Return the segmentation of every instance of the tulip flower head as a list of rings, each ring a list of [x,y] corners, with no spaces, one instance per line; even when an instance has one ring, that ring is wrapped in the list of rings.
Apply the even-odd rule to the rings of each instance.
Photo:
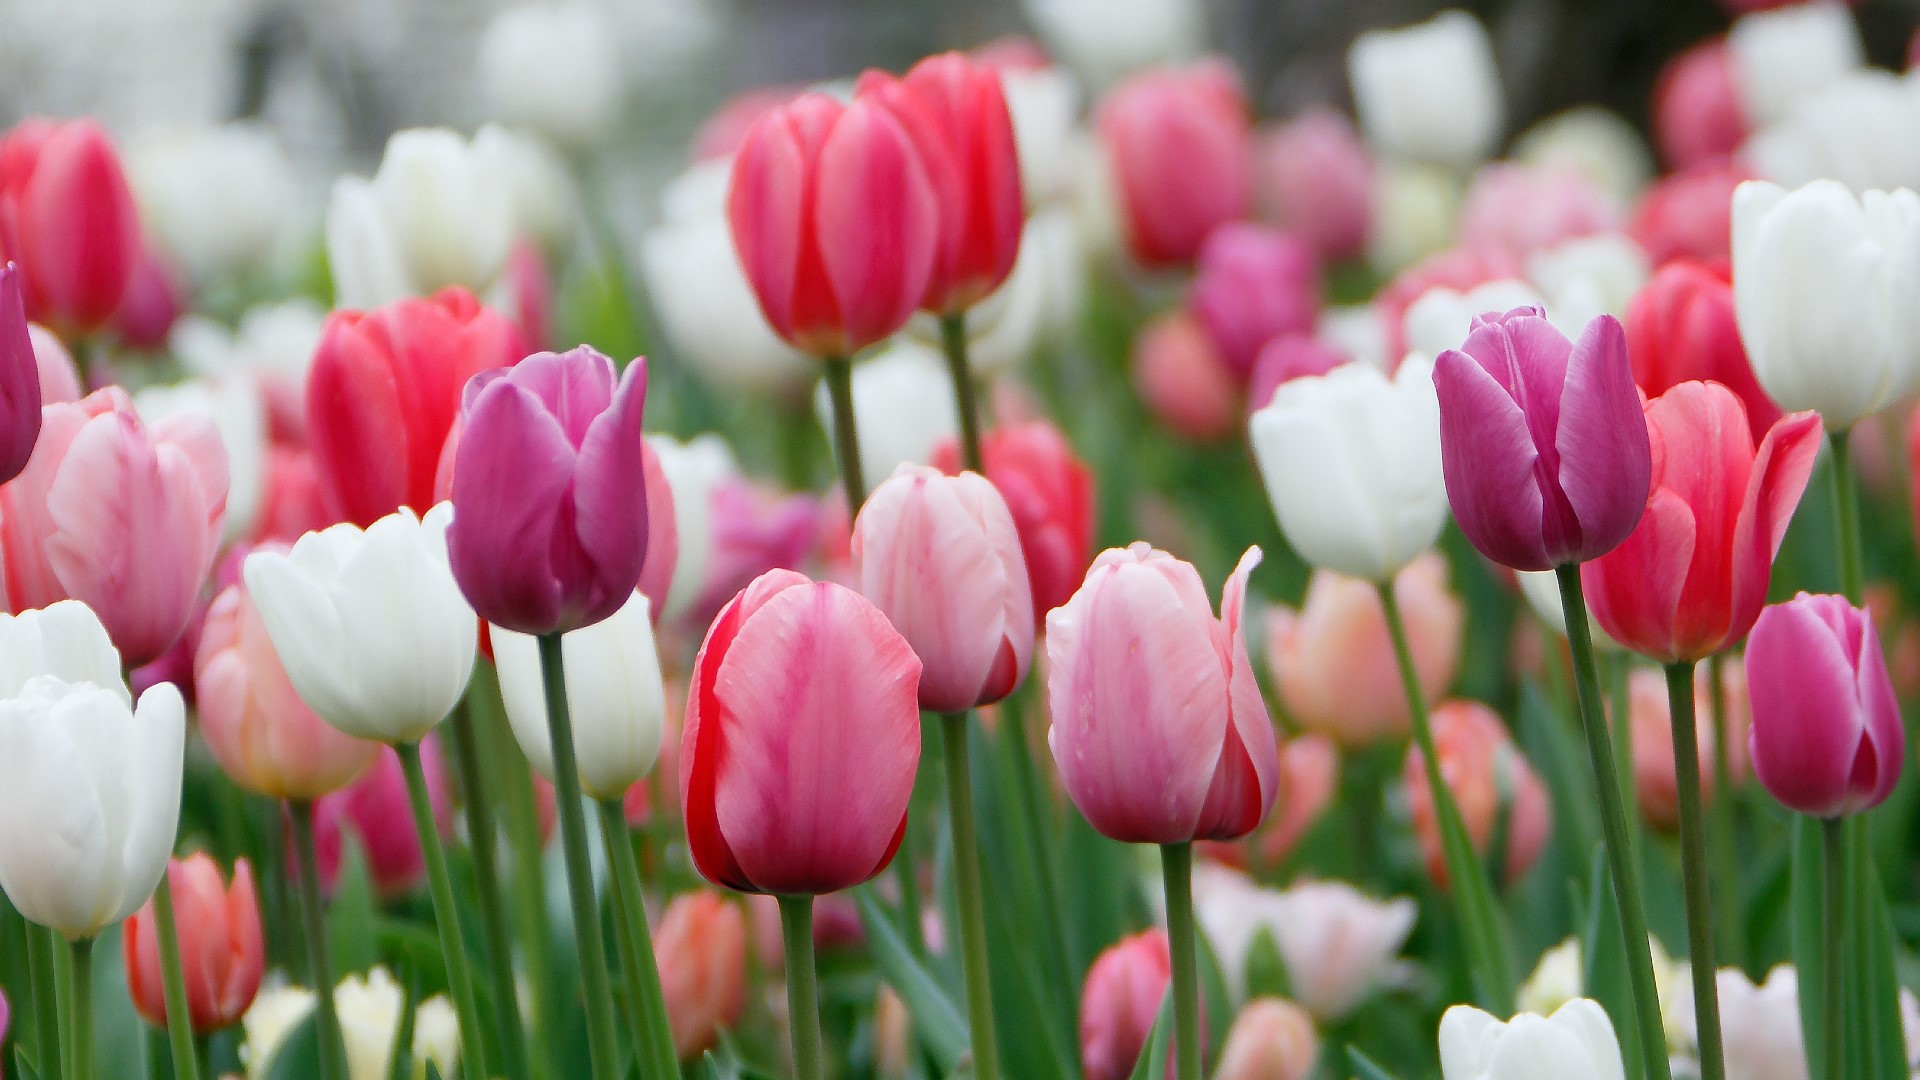
[[[1636,384],[1649,395],[1657,396],[1685,381],[1710,380],[1724,385],[1740,399],[1750,424],[1755,446],[1783,414],[1759,385],[1740,339],[1729,270],[1725,265],[1704,263],[1691,259],[1675,259],[1657,270],[1634,295],[1624,320]]]
[[[664,998],[677,1055],[683,1060],[693,1059],[718,1044],[722,1031],[738,1024],[746,1005],[746,923],[740,905],[710,892],[698,891],[676,896],[668,905],[653,933]]]
[[[1310,1015],[1296,1004],[1282,999],[1267,997],[1248,1002],[1229,1028],[1214,1075],[1217,1080],[1305,1080],[1311,1074],[1319,1053],[1319,1041]]]
[[[1170,945],[1165,930],[1153,929],[1125,938],[1100,954],[1087,972],[1080,1004],[1079,1036],[1086,1080],[1123,1080],[1133,1074],[1137,1061],[1146,1047],[1171,981]]]
[[[1356,38],[1348,53],[1347,66],[1360,124],[1370,143],[1379,151],[1408,160],[1468,168],[1485,158],[1498,139],[1503,122],[1500,79],[1487,29],[1477,18],[1461,10],[1448,10],[1423,23],[1396,29],[1367,31]]]
[[[1443,1080],[1538,1080],[1549,1076],[1559,1080],[1624,1080],[1626,1074],[1619,1044],[1605,1009],[1591,999],[1575,998],[1547,1017],[1525,1013],[1503,1022],[1478,1009],[1460,1004],[1449,1009],[1440,1021],[1439,1040]]]
[[[182,860],[171,860],[167,872],[172,890],[182,966],[192,1027],[196,1033],[206,1034],[238,1023],[258,992],[264,968],[264,938],[259,903],[250,866],[244,858],[235,864],[230,885],[224,882],[219,866],[203,852]],[[142,1017],[157,1027],[166,1027],[167,1016],[162,983],[161,953],[153,906],[150,901],[127,921],[123,930],[123,948],[129,993]]]
[[[1144,71],[1116,88],[1100,103],[1096,122],[1119,199],[1128,249],[1138,263],[1151,269],[1191,264],[1216,226],[1244,217],[1250,201],[1251,175],[1248,109],[1237,75],[1224,61],[1211,60],[1185,67]]]
[[[63,121],[28,119],[0,136],[0,262],[16,262],[22,275],[20,286],[28,316],[69,336],[85,335],[103,326],[115,315],[133,278],[143,245],[137,208],[118,153],[103,126],[90,119]]]
[[[1312,248],[1303,240],[1284,232],[1249,223],[1228,223],[1213,231],[1201,247],[1190,304],[1228,368],[1243,385],[1250,376],[1263,345],[1277,336],[1311,331],[1318,313],[1320,286],[1318,260]]]
[[[1537,860],[1551,831],[1551,812],[1545,788],[1522,753],[1514,745],[1500,717],[1481,703],[1457,700],[1441,703],[1430,718],[1442,776],[1456,803],[1471,842],[1480,855],[1502,871],[1502,880],[1515,884]],[[1402,772],[1409,810],[1431,877],[1445,889],[1450,885],[1439,825],[1420,748],[1410,749]],[[1504,851],[1489,851],[1497,831],[1503,832]]]
[[[16,265],[0,263],[0,485],[12,479],[25,468],[41,431],[42,419],[42,396],[39,363],[22,300],[21,272]]]

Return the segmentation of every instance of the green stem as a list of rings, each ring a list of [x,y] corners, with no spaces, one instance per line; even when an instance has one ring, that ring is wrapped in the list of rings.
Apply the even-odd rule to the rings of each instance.
[[[785,954],[790,1036],[795,1066],[795,1080],[825,1080],[812,930],[812,896],[779,896]]]
[[[983,892],[971,787],[968,736],[968,712],[942,714],[941,721],[944,744],[949,817],[960,918],[963,970],[967,996],[975,1080],[997,1080],[999,1073],[990,982]]]
[[[538,636],[549,731],[553,754],[555,796],[561,825],[570,901],[583,985],[592,1075],[599,1080],[614,1080],[618,1075],[617,1045],[609,981],[590,866],[590,856],[565,682],[562,635],[551,633]]]
[[[1649,1080],[1670,1080],[1671,1072],[1665,1044],[1647,926],[1639,888],[1636,859],[1599,692],[1598,678],[1578,564],[1565,564],[1555,570],[1565,615],[1581,719],[1593,771],[1627,964],[1645,1073]]]
[[[1670,711],[1682,853],[1682,861],[1692,983],[1702,1080],[1724,1080],[1725,1069],[1717,991],[1712,902],[1698,749],[1694,681],[1695,662],[1690,660],[1666,664],[1665,671]],[[1624,715],[1615,723],[1625,723]]]
[[[1839,430],[1829,433],[1831,452],[1836,537],[1843,595],[1856,607],[1862,603],[1863,577],[1863,558],[1861,545],[1857,482],[1850,464],[1849,431]]]
[[[1390,582],[1376,586],[1385,614],[1432,800],[1451,886],[1450,892],[1465,935],[1476,983],[1489,1010],[1504,1017],[1512,1012],[1514,997],[1512,962],[1499,924],[1490,877],[1478,856],[1450,788],[1445,783],[1435,739],[1399,605]]]
[[[70,1080],[93,1080],[94,1066],[92,1008],[92,938],[82,938],[70,942],[71,974],[68,997],[68,1007],[70,1020],[69,1073]]]
[[[344,1043],[334,997],[334,980],[327,946],[325,915],[315,843],[313,805],[311,801],[300,800],[288,802],[299,868],[300,904],[308,963],[308,974],[316,999],[318,1023],[317,1041],[320,1080],[347,1080]]]
[[[1634,767],[1633,735],[1631,722],[1630,679],[1633,660],[1630,655],[1623,652],[1609,658],[1607,669],[1611,723],[1609,729],[1623,805],[1629,809],[1627,826],[1637,846],[1640,832],[1640,821],[1636,811],[1639,805]]]
[[[848,503],[850,519],[856,516],[866,497],[867,489],[861,462],[852,391],[851,358],[832,358],[825,362],[825,375],[829,388],[833,422],[833,431],[838,467]]]
[[[473,978],[450,874],[438,831],[418,742],[396,745],[406,780],[414,822],[427,871],[439,940],[462,1042],[462,1051],[477,1077],[491,1077]]]
[[[1161,844],[1161,850],[1174,1000],[1176,1080],[1201,1080],[1201,1046],[1196,931],[1191,885],[1191,843]]]
[[[1709,660],[1709,698],[1713,728],[1715,795],[1708,805],[1708,823],[1711,835],[1710,854],[1715,874],[1714,893],[1719,921],[1716,942],[1720,952],[1719,963],[1743,968],[1745,956],[1744,930],[1741,912],[1739,873],[1735,849],[1735,795],[1730,763],[1731,753],[1728,711],[1725,689],[1724,654],[1717,654]]]
[[[1052,806],[1041,791],[1027,732],[1023,691],[1018,691],[1003,702],[999,715],[1001,726],[996,737],[1006,741],[1016,782],[1016,793],[1036,870],[1041,907],[1047,921],[1047,938],[1052,963],[1059,965],[1055,974],[1063,980],[1069,978],[1071,969],[1066,953],[1066,924],[1059,899],[1061,893],[1053,850],[1054,832],[1050,825]]]
[[[504,822],[511,855],[510,866],[518,939],[525,951],[531,1008],[529,1049],[543,1067],[540,1075],[553,1076],[562,1070],[553,1038],[563,1009],[558,1000],[552,960],[553,938],[548,912],[544,873],[544,848],[531,768],[498,712],[488,710],[484,734],[504,798]]]
[[[507,1074],[511,1080],[527,1080],[530,1068],[514,973],[514,956],[497,867],[496,850],[497,837],[472,709],[464,696],[455,708],[449,722],[463,792],[477,898],[489,969],[494,975],[495,1026],[499,1029]]]
[[[970,368],[965,316],[964,312],[940,316],[940,323],[942,340],[948,364],[958,416],[965,464],[968,470],[984,474],[979,417],[976,390]]]
[[[920,864],[918,852],[919,842],[916,831],[917,819],[910,809],[892,867],[900,888],[902,929],[910,950],[915,958],[924,962],[927,958],[924,907],[918,871]]]
[[[166,1013],[166,1025],[175,1080],[198,1080],[200,1073],[195,1048],[171,889],[171,868],[162,876],[153,896],[155,921],[162,969],[163,995]]]
[[[629,997],[640,1020],[635,1035],[638,1042],[638,1057],[644,1064],[639,1074],[651,1078],[679,1078],[680,1072],[644,904],[641,880],[622,804],[617,800],[598,801],[601,830],[610,860],[618,924],[624,928],[620,936],[625,979]]]
[[[1823,898],[1823,948],[1822,952],[1823,1032],[1824,1059],[1818,1080],[1841,1080],[1844,1074],[1846,1028],[1842,976],[1842,945],[1844,932],[1846,863],[1844,818],[1823,818],[1821,822]]]
[[[26,927],[26,940],[30,977],[33,990],[35,1014],[35,1047],[41,1080],[58,1080],[62,1076],[61,991],[57,984],[52,952],[59,946],[54,931],[29,922]]]

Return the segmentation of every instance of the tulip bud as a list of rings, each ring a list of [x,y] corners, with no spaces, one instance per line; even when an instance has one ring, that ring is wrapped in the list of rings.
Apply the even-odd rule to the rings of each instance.
[[[1277,998],[1260,998],[1247,1003],[1230,1027],[1213,1075],[1216,1080],[1307,1080],[1319,1055],[1319,1044],[1311,1017],[1296,1004]]]
[[[1538,858],[1550,833],[1550,809],[1545,789],[1496,713],[1481,703],[1455,700],[1443,703],[1432,712],[1431,724],[1442,777],[1453,796],[1470,839],[1481,857],[1504,869],[1504,879],[1510,886],[1519,880]],[[1410,749],[1402,772],[1411,818],[1431,876],[1443,889],[1451,886],[1422,752],[1417,746]],[[1503,851],[1489,851],[1497,829],[1505,843]]]
[[[1188,311],[1175,311],[1150,322],[1135,339],[1131,364],[1133,384],[1147,412],[1174,433],[1193,442],[1216,442],[1231,436],[1245,410],[1239,395],[1241,379],[1225,362],[1201,323]]]
[[[1317,316],[1320,286],[1316,257],[1304,241],[1282,232],[1249,223],[1229,223],[1213,231],[1202,246],[1189,303],[1228,367],[1243,385],[1250,375],[1262,346],[1277,335],[1310,332]]]
[[[20,267],[20,285],[28,318],[54,326],[65,336],[75,337],[94,332],[115,315],[133,277],[142,246],[138,214],[118,154],[105,130],[93,120],[55,121],[30,118],[0,136],[0,263],[11,261]]]
[[[258,901],[249,864],[242,858],[235,864],[231,885],[224,884],[219,866],[203,852],[184,860],[171,860],[167,872],[171,885],[182,969],[193,1030],[202,1035],[236,1024],[253,1001],[261,980],[264,962],[264,940]],[[136,1008],[150,1024],[164,1028],[167,1022],[156,917],[151,900],[128,920],[123,929],[123,950],[129,991]]]
[[[1331,262],[1344,261],[1364,252],[1372,220],[1373,162],[1350,121],[1339,110],[1315,106],[1280,124],[1262,129],[1255,142],[1255,196],[1267,217],[1309,244],[1320,259]]]
[[[1713,39],[1695,46],[1675,56],[1664,65],[1654,86],[1651,120],[1654,136],[1668,165],[1677,171],[1723,161],[1737,150],[1749,133],[1749,122],[1742,103],[1731,51],[1724,39]]]
[[[1782,119],[1798,103],[1862,64],[1863,47],[1849,6],[1834,0],[1816,0],[1739,18],[1729,32],[1727,42],[1744,115],[1762,127]]]
[[[710,561],[699,597],[682,622],[701,632],[733,596],[765,571],[806,566],[821,531],[822,510],[817,499],[809,494],[782,495],[768,486],[741,476],[722,481],[711,494],[710,511],[713,525]]]
[[[472,142],[445,128],[416,128],[393,133],[372,181],[347,176],[336,182],[327,212],[326,233],[328,256],[338,298],[344,307],[368,308],[454,286],[484,292],[500,276],[513,236],[513,208],[504,176],[478,154]]]
[[[1871,615],[1836,596],[1801,593],[1790,601],[1765,608],[1752,628],[1746,652],[1746,674],[1752,721],[1750,744],[1755,774],[1767,791],[1791,810],[1829,819],[1859,813],[1883,802],[1896,784],[1905,761],[1905,733]]]
[[[109,325],[112,335],[128,349],[143,352],[159,351],[166,344],[170,330],[189,300],[174,270],[166,264],[152,246],[143,241],[133,274]]]
[[[934,446],[958,433],[958,420],[944,359],[937,350],[905,337],[896,339],[852,369],[852,393],[863,475],[869,477],[889,476],[901,464],[923,464],[930,461]],[[831,437],[833,420],[828,388],[823,380],[818,386],[814,400],[816,414]]]
[[[589,3],[555,6],[524,6],[501,11],[487,26],[480,39],[477,63],[482,94],[492,117],[564,144],[585,143],[607,130],[618,112],[623,89],[618,37],[603,10]]]
[[[1124,1080],[1134,1072],[1136,1062],[1146,1047],[1171,980],[1171,961],[1167,934],[1155,928],[1121,940],[1100,954],[1088,970],[1081,995],[1079,1033],[1085,1080]],[[1169,1061],[1173,1055],[1169,1037]]]
[[[42,422],[42,383],[38,353],[30,325],[27,321],[22,296],[21,270],[11,263],[0,264],[0,432],[4,432],[4,440],[0,442],[0,485],[17,476],[26,467],[40,434]],[[54,340],[48,350],[58,346]]]
[[[1184,68],[1155,70],[1136,76],[1113,90],[1100,104],[1096,123],[1120,201],[1128,247],[1134,259],[1147,268],[1160,268],[1191,263],[1215,227],[1244,216],[1249,206],[1250,173],[1248,109],[1236,74],[1224,61],[1212,60]]]
[[[1251,948],[1262,933],[1270,935],[1283,961],[1294,999],[1316,1019],[1330,1024],[1347,1016],[1365,1000],[1408,937],[1416,917],[1415,902],[1404,898],[1381,902],[1370,899],[1342,881],[1304,881],[1281,892],[1256,885],[1242,874],[1215,870],[1195,876],[1196,909],[1200,924],[1219,956],[1230,989],[1236,994],[1246,994],[1246,969]]]
[[[722,1031],[738,1024],[746,1005],[746,923],[739,905],[708,892],[691,892],[677,897],[669,904],[652,936],[676,1054],[682,1061],[693,1059],[717,1045]]]
[[[1612,1024],[1603,1007],[1588,998],[1575,998],[1546,1018],[1525,1012],[1505,1022],[1471,1006],[1455,1005],[1443,1016],[1438,1033],[1443,1080],[1535,1080],[1542,1077],[1579,1077],[1583,1080],[1625,1080],[1624,1062]]]
[[[1809,1076],[1802,1029],[1796,968],[1785,963],[1773,967],[1758,986],[1737,968],[1722,968],[1716,976],[1728,1076],[1793,1079]]]
[[[1365,31],[1354,42],[1348,52],[1348,71],[1360,124],[1370,143],[1383,153],[1413,161],[1467,168],[1486,158],[1498,141],[1503,123],[1500,80],[1487,30],[1476,17],[1451,9],[1424,23],[1396,29]]]
[[[264,268],[288,221],[288,210],[296,198],[296,182],[286,154],[269,129],[247,122],[196,127],[141,139],[128,146],[127,170],[148,234],[155,239],[167,259],[194,287],[236,283],[243,274]]]
[[[1731,162],[1719,164],[1704,164],[1660,178],[1644,191],[1627,230],[1642,247],[1655,267],[1676,259],[1689,258],[1711,263],[1731,258],[1731,214],[1734,190],[1753,175],[1743,164]]]

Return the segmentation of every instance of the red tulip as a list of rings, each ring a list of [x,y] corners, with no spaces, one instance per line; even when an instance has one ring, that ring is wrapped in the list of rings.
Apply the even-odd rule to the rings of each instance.
[[[57,327],[64,335],[79,336],[97,330],[115,315],[134,275],[142,246],[137,210],[117,152],[103,128],[92,120],[57,121],[34,119],[21,122],[0,139],[0,261],[10,260],[21,266],[28,317]]]
[[[1082,991],[1079,1030],[1085,1080],[1123,1080],[1131,1075],[1148,1041],[1171,980],[1171,960],[1167,932],[1155,928],[1124,939],[1104,951],[1089,968]]]
[[[1732,59],[1724,38],[1716,38],[1685,51],[1668,62],[1656,82],[1652,107],[1652,125],[1657,145],[1670,166],[1679,169],[1725,158],[1739,148],[1748,135],[1748,124],[1741,105]]]
[[[1730,161],[1705,163],[1661,178],[1644,190],[1629,226],[1630,235],[1646,250],[1650,262],[1656,267],[1683,256],[1706,261],[1724,261],[1731,257],[1731,210],[1734,189],[1754,175],[1743,165]]]
[[[1137,75],[1113,90],[1099,106],[1097,124],[1109,161],[1133,258],[1147,268],[1192,264],[1209,234],[1219,225],[1246,216],[1250,199],[1249,113],[1237,76],[1224,61],[1208,61],[1185,68],[1158,69]]]
[[[858,99],[848,106],[825,94],[809,93],[764,115],[746,134],[734,160],[727,211],[736,250],[769,325],[795,348],[824,359],[847,356],[898,331],[926,296],[941,238],[941,207],[913,139],[892,112],[874,101]]]
[[[1444,782],[1455,799],[1471,841],[1483,858],[1491,857],[1503,870],[1503,879],[1511,885],[1524,875],[1541,853],[1550,831],[1550,808],[1545,789],[1493,710],[1477,702],[1455,700],[1443,703],[1432,712],[1431,724]],[[1430,874],[1442,888],[1448,887],[1448,872],[1423,756],[1417,746],[1409,750],[1402,773],[1410,814]],[[1502,818],[1506,818],[1505,851],[1488,852]]]
[[[1748,361],[1736,321],[1729,268],[1681,260],[1664,266],[1645,283],[1630,303],[1625,320],[1628,348],[1636,382],[1645,393],[1656,396],[1685,381],[1715,381],[1733,391],[1744,407],[1754,443],[1758,445],[1782,414],[1760,385]]]
[[[1228,368],[1243,386],[1250,376],[1263,346],[1277,336],[1311,332],[1319,312],[1320,282],[1316,255],[1305,242],[1287,233],[1250,223],[1230,223],[1215,230],[1202,246],[1189,304]]]
[[[1615,641],[1663,662],[1701,659],[1734,645],[1751,628],[1765,602],[1773,561],[1815,461],[1822,439],[1821,419],[1812,411],[1790,414],[1773,425],[1755,450],[1744,407],[1734,393],[1718,383],[1687,382],[1646,403],[1645,414],[1653,449],[1653,489],[1643,519],[1624,543],[1582,567],[1582,581],[1594,618]]]
[[[669,903],[652,935],[676,1054],[682,1060],[692,1059],[717,1045],[722,1031],[739,1023],[746,1004],[746,925],[740,906],[708,891],[685,893]]]
[[[921,665],[906,641],[873,605],[847,588],[776,569],[755,580],[719,613],[696,659],[686,717],[679,771],[683,812],[694,864],[709,881],[739,891],[789,895],[831,893],[871,879],[889,864],[903,834],[920,748],[918,689]]]
[[[237,1023],[253,1001],[262,979],[265,959],[262,922],[251,869],[246,859],[237,860],[230,885],[224,884],[219,866],[205,853],[170,861],[167,870],[192,1030],[203,1035]],[[138,1013],[152,1025],[166,1027],[167,1018],[157,924],[152,900],[124,923],[123,952],[129,993]]]
[[[436,473],[468,379],[482,371],[515,363],[523,354],[520,335],[510,321],[463,290],[452,287],[428,299],[407,298],[370,312],[336,311],[326,322],[307,383],[307,417],[310,438],[327,499],[338,517],[364,527],[405,505],[422,514],[433,505]]]
[[[1025,215],[1012,123],[998,72],[956,51],[922,59],[901,79],[874,70],[861,77],[858,94],[881,105],[894,115],[917,149],[933,192],[939,224],[932,269],[920,307],[939,314],[959,313],[993,292],[1008,277],[1018,252]]]

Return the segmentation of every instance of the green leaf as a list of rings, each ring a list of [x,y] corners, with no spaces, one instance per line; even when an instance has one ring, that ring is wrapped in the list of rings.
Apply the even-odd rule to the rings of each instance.
[[[1165,1080],[1171,1030],[1174,1023],[1172,989],[1169,985],[1145,1046],[1130,1075],[1130,1080]]]
[[[951,1070],[970,1049],[970,1036],[962,1013],[932,975],[914,958],[892,921],[867,889],[855,891],[855,899],[873,958],[884,979],[902,999],[914,1023],[943,1073]]]
[[[1864,818],[1856,824],[1861,834],[1853,860],[1855,899],[1853,926],[1849,927],[1853,950],[1848,970],[1858,972],[1859,1014],[1865,1025],[1864,1037],[1858,1041],[1863,1057],[1863,1076],[1878,1080],[1903,1080],[1907,1077],[1905,1044],[1898,1002],[1899,987],[1895,965],[1896,944],[1886,899],[1876,866],[1866,852]]]
[[[1356,1047],[1349,1045],[1346,1049],[1347,1056],[1356,1076],[1356,1080],[1399,1080],[1371,1059]]]
[[[1200,982],[1205,1040],[1203,1050],[1222,1046],[1235,1011],[1227,989],[1219,960],[1206,934],[1198,931],[1194,934],[1197,945],[1197,964]]]
[[[1248,948],[1245,963],[1246,990],[1249,1000],[1261,997],[1291,998],[1292,992],[1290,977],[1271,926],[1262,926],[1256,932]]]
[[[39,1074],[33,1063],[27,1047],[21,1044],[16,1043],[14,1047],[16,1066],[15,1075],[21,1080],[38,1080]]]
[[[1629,1048],[1638,1046],[1637,1025],[1630,984],[1626,946],[1618,916],[1612,878],[1604,845],[1597,845],[1594,851],[1591,878],[1591,892],[1586,906],[1587,919],[1582,938],[1583,982],[1587,996],[1600,1003],[1612,1019],[1622,1045]],[[1623,1054],[1628,1080],[1636,1080],[1644,1074],[1644,1062],[1638,1053]]]
[[[341,855],[333,892],[327,906],[327,940],[334,972],[338,975],[368,970],[378,962],[379,954],[375,931],[377,906],[361,848],[351,830],[343,829],[341,833]]]
[[[312,1080],[320,1075],[318,1044],[318,1027],[317,1012],[311,1010],[290,1030],[272,1055],[266,1075],[266,1080]]]

